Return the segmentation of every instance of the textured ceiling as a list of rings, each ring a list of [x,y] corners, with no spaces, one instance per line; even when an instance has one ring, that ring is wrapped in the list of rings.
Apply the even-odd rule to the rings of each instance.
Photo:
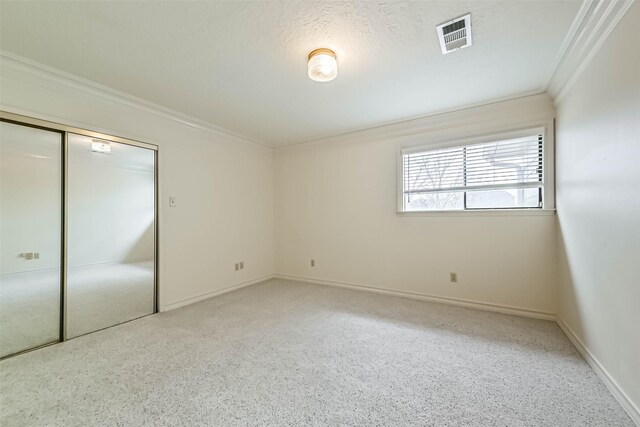
[[[297,1],[158,1],[46,2],[1,0],[0,5],[0,45],[2,49],[181,112],[269,144],[282,145],[321,138],[427,114],[436,111],[544,89],[564,39],[581,3],[574,1],[444,1],[440,2],[368,1],[301,2]],[[472,13],[473,47],[442,56],[434,26],[468,12]],[[306,76],[306,55],[317,47],[329,47],[337,51],[339,68],[337,79],[329,83],[315,83]]]

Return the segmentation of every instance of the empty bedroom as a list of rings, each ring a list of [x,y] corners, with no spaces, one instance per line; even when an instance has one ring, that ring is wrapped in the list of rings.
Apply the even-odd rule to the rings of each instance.
[[[640,426],[640,39],[640,3],[634,0],[332,1],[288,0],[0,1],[0,426]]]

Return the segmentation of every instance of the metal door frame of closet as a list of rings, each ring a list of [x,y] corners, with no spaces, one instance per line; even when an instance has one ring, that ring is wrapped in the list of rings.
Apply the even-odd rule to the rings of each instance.
[[[153,150],[154,154],[154,277],[153,315],[158,312],[158,293],[159,223],[158,154],[158,146],[156,145],[93,131],[0,110],[0,121],[59,133],[62,135],[61,154],[61,191],[62,199],[61,247],[60,268],[61,272],[60,283],[60,311],[59,340],[5,356],[0,359],[5,359],[62,342],[67,341],[67,303],[66,299],[67,293],[67,234],[68,226],[67,222],[68,202],[68,142],[69,134],[76,134],[117,143]],[[112,326],[129,322],[137,319],[132,319]]]

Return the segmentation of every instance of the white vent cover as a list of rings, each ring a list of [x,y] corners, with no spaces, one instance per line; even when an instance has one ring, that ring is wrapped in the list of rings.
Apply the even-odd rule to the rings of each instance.
[[[437,31],[443,55],[469,46],[472,44],[471,27],[471,14],[465,15],[437,26]]]

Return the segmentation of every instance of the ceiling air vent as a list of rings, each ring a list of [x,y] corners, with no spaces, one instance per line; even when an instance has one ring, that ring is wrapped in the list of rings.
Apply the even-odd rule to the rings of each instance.
[[[472,44],[471,27],[471,14],[465,15],[437,26],[437,31],[443,55],[469,46]]]

